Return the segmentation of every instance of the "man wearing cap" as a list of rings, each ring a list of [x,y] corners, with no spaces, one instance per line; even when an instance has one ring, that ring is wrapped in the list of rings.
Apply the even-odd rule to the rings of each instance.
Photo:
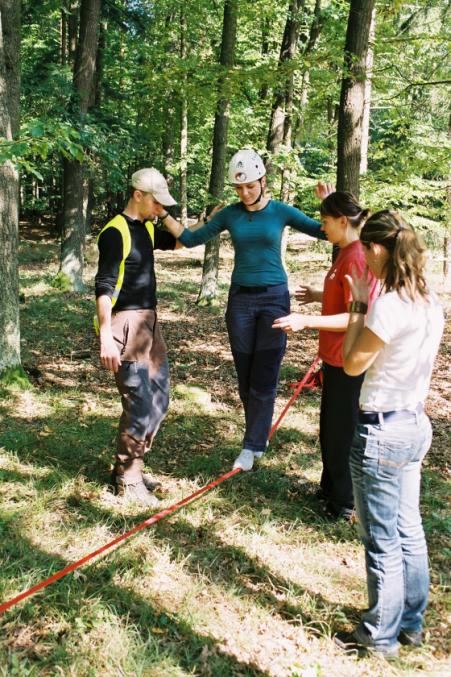
[[[96,302],[100,341],[100,356],[102,364],[114,373],[117,387],[122,399],[122,413],[119,423],[116,456],[112,479],[118,494],[128,496],[147,506],[156,507],[159,502],[153,492],[156,486],[149,476],[143,474],[143,459],[167,411],[169,400],[169,372],[166,348],[157,319],[156,283],[154,265],[154,249],[173,250],[178,242],[173,235],[154,227],[153,219],[166,213],[165,207],[177,204],[169,192],[166,180],[155,168],[143,168],[132,175],[132,192],[125,209],[103,228],[98,238],[99,264],[95,282]]]

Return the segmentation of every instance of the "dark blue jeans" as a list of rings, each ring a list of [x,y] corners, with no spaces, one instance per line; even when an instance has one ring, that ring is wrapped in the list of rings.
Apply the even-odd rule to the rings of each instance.
[[[290,313],[290,301],[287,283],[279,285],[267,287],[265,291],[248,291],[234,284],[230,289],[226,314],[226,320],[230,343],[239,385],[239,393],[244,409],[246,426],[242,447],[255,451],[265,451],[273,417],[274,405],[281,363],[286,349],[286,336],[284,332],[272,328],[273,320]]]

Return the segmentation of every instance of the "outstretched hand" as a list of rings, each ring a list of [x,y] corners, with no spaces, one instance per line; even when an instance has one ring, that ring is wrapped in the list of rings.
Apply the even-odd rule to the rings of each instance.
[[[360,301],[368,305],[371,285],[371,274],[369,268],[366,266],[361,275],[359,273],[355,265],[352,265],[352,275],[345,275],[345,279],[347,280],[351,291],[352,297],[354,301]]]
[[[294,313],[274,320],[272,327],[274,329],[279,329],[283,331],[287,334],[302,330],[306,327],[306,320],[307,316],[301,314]]]
[[[208,215],[208,219],[214,218],[212,217],[223,208],[224,204],[223,202],[222,202],[214,206],[213,208]]]
[[[325,198],[336,190],[335,186],[332,183],[319,181],[315,189],[315,194],[321,202],[322,202]]]
[[[313,287],[306,285],[300,285],[300,287],[295,290],[295,298],[299,301],[301,305],[305,305],[311,303],[315,301],[314,291]]]

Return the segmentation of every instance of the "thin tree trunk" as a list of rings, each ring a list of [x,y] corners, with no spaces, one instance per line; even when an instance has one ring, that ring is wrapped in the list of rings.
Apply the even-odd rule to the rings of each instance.
[[[0,165],[0,278],[1,282],[0,305],[0,372],[4,375],[21,367],[20,344],[19,295],[18,260],[18,222],[19,182],[17,169],[9,160]],[[20,3],[15,0],[0,0],[0,136],[10,141],[17,135],[19,124],[20,68],[19,62],[20,48]]]
[[[446,281],[446,277],[447,279],[449,268],[448,263],[450,252],[448,231],[446,231],[443,240],[443,276]],[[448,212],[445,218],[448,223],[450,219],[451,209],[451,183],[448,183],[446,194],[448,208]],[[448,119],[448,138],[451,139],[451,113]]]
[[[164,166],[164,175],[171,189],[174,181],[171,173],[175,155],[175,131],[177,127],[176,120],[176,106],[174,103],[177,99],[177,92],[173,91],[169,91],[164,102],[165,107],[164,124],[165,124],[162,136],[162,154]],[[169,13],[165,19],[165,28],[168,35],[172,34],[171,28],[175,18],[173,14]],[[174,39],[169,42],[167,46],[168,52],[176,54],[179,47],[178,42]]]
[[[308,38],[304,38],[305,44],[302,53],[304,58],[310,54],[314,49],[323,27],[322,9],[321,0],[316,0],[309,32]],[[309,86],[310,80],[310,72],[305,66],[302,70],[299,102],[299,112],[296,118],[295,131],[292,136],[295,138],[304,124],[304,116],[308,101]]]
[[[238,0],[225,0],[220,62],[225,71],[219,83],[219,97],[215,117],[213,140],[213,149],[212,166],[209,187],[209,194],[218,201],[222,198],[225,178],[226,151],[230,102],[228,96],[222,92],[227,76],[227,71],[233,67],[235,51],[237,23],[237,14]],[[219,258],[220,240],[218,236],[206,244],[205,249],[202,279],[197,302],[207,304],[212,302],[216,294],[219,265]]]
[[[67,39],[68,37],[68,59],[72,69],[74,66],[77,47],[77,42],[79,19],[79,0],[69,0],[69,14],[67,22],[68,32]]]
[[[187,161],[188,139],[188,110],[186,90],[186,76],[183,80],[180,102],[180,171],[179,173],[180,187],[181,222],[186,228],[187,224]],[[182,8],[180,18],[180,56],[183,62],[187,57],[186,41],[186,17],[184,8]]]
[[[349,190],[358,198],[360,190],[360,170],[362,135],[362,128],[366,72],[366,62],[369,40],[369,34],[374,4],[374,0],[351,0],[345,44],[344,69],[341,92],[337,138],[337,190]]]
[[[64,4],[61,13],[60,23],[61,33],[61,42],[60,46],[61,54],[61,65],[65,66],[67,62],[67,17],[66,8]]]
[[[262,21],[262,40],[261,53],[264,58],[269,52],[269,39],[271,32],[271,24],[269,18],[264,17]],[[266,82],[261,86],[259,93],[259,99],[263,101],[266,100],[268,93],[269,86]]]
[[[174,162],[174,139],[175,117],[175,110],[173,106],[168,106],[165,118],[165,128],[162,141],[162,154],[164,166],[164,174],[169,186],[171,187],[173,181],[170,170]]]
[[[294,87],[294,73],[289,67],[289,63],[296,55],[299,32],[299,18],[306,0],[290,0],[287,18],[283,35],[279,59],[280,85],[275,91],[267,141],[267,149],[271,152],[266,166],[268,174],[273,173],[273,165],[271,159],[280,149],[283,144],[288,151],[292,149],[292,114]],[[290,183],[290,170],[284,166],[281,176],[280,199],[285,200],[289,199]],[[285,256],[288,242],[289,232],[288,226],[282,235],[281,248],[281,255],[283,264],[285,267]]]
[[[373,64],[374,60],[374,51],[373,46],[375,38],[376,26],[376,8],[374,8],[372,14],[369,36],[369,43],[366,61],[366,76],[364,94],[364,105],[362,125],[362,144],[361,151],[360,174],[366,174],[368,167],[369,130],[370,128],[370,116],[372,89]]]
[[[83,165],[76,159],[64,159],[64,166],[63,237],[62,235],[60,277],[63,287],[75,291],[82,291],[84,287],[83,282],[84,245],[86,229],[85,217],[87,205],[89,201],[85,182]],[[80,32],[75,62],[73,83],[75,96],[74,104],[80,115],[80,121],[82,125],[84,119],[95,98],[95,68],[97,56],[101,7],[101,0],[82,0],[80,11]]]
[[[289,68],[289,62],[295,57],[299,33],[299,19],[300,13],[304,6],[306,0],[290,0],[287,18],[283,35],[278,65],[280,76],[279,80],[280,84],[275,90],[269,127],[267,142],[267,148],[272,156],[276,154],[282,144],[287,133],[285,122],[287,99],[292,101],[293,73]],[[272,166],[271,159],[269,159],[267,165],[268,174],[271,172]]]

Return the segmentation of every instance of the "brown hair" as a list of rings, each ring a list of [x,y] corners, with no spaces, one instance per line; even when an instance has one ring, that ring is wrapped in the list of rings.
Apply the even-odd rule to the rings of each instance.
[[[347,218],[351,226],[355,228],[359,227],[369,214],[369,210],[361,207],[352,193],[343,191],[337,191],[330,194],[321,202],[320,209],[321,216],[328,216],[336,218],[343,216]]]
[[[428,294],[427,284],[424,275],[426,263],[426,248],[412,227],[396,212],[389,210],[382,210],[372,215],[366,222],[360,234],[360,240],[367,248],[371,243],[380,244],[387,250],[389,255],[384,269],[384,290],[391,291],[404,292],[413,302],[417,296],[426,298]]]

